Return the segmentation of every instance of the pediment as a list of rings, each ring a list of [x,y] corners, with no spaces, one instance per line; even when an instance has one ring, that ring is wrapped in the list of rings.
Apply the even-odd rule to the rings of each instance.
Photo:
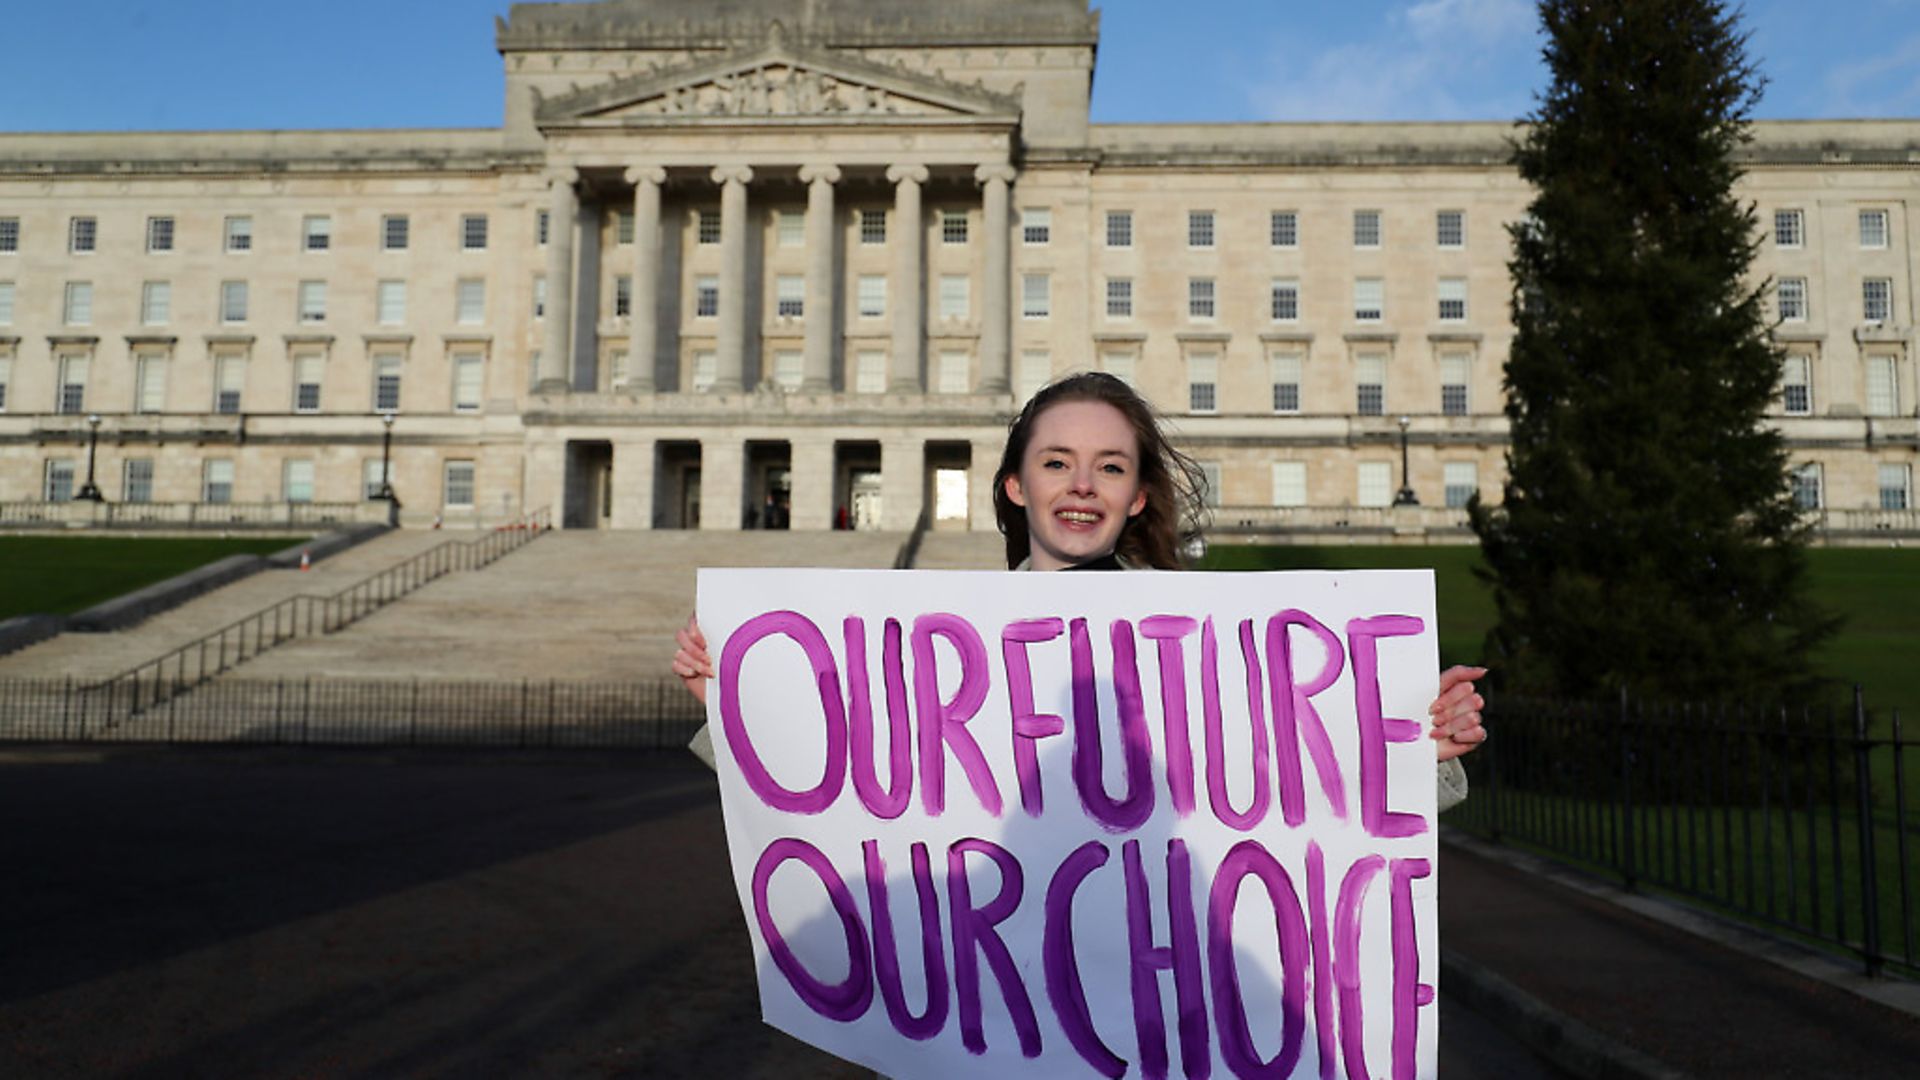
[[[876,64],[858,58],[786,43],[777,32],[765,46],[735,51],[705,61],[612,80],[537,100],[536,121],[542,128],[640,123],[783,119],[817,121],[856,117],[870,123],[887,119],[966,118],[1018,119],[1020,97],[907,69]]]

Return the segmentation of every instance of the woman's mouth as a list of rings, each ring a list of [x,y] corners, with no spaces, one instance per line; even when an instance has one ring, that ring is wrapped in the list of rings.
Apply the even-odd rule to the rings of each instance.
[[[1070,526],[1089,526],[1098,524],[1104,516],[1097,511],[1070,509],[1063,509],[1056,512],[1055,517],[1062,522]]]

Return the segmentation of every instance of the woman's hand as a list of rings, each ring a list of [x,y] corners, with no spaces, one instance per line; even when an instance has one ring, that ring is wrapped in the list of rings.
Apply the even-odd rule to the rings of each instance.
[[[1441,673],[1439,694],[1430,707],[1430,738],[1437,742],[1437,756],[1440,761],[1452,760],[1470,752],[1487,738],[1480,711],[1486,705],[1483,697],[1477,692],[1473,681],[1487,674],[1487,668],[1455,666]]]
[[[677,631],[675,637],[678,648],[670,664],[674,675],[680,678],[688,691],[704,705],[706,699],[707,681],[714,676],[707,642],[699,627],[695,615],[690,615],[685,627]]]

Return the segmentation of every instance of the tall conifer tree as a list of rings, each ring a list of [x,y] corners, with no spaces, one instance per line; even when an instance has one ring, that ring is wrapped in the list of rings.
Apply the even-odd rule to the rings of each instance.
[[[1687,699],[1768,698],[1792,692],[1808,682],[1808,652],[1834,625],[1805,595],[1805,528],[1789,494],[1782,436],[1765,421],[1782,360],[1768,334],[1767,284],[1748,277],[1758,235],[1753,208],[1735,199],[1736,153],[1750,137],[1748,117],[1762,87],[1733,14],[1717,0],[1541,0],[1550,82],[1515,153],[1518,170],[1536,191],[1528,219],[1512,228],[1515,337],[1505,372],[1512,443],[1502,506],[1472,509],[1500,613],[1490,652],[1517,687],[1577,696],[1617,692]]]

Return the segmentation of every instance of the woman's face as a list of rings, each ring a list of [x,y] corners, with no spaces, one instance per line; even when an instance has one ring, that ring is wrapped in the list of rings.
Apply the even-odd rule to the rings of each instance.
[[[1096,401],[1066,401],[1049,407],[1036,418],[1019,471],[1005,480],[1009,500],[1025,510],[1030,538],[1031,569],[1056,570],[1113,553],[1127,519],[1141,512],[1148,498],[1139,478],[1139,444],[1125,415],[1112,405]]]

